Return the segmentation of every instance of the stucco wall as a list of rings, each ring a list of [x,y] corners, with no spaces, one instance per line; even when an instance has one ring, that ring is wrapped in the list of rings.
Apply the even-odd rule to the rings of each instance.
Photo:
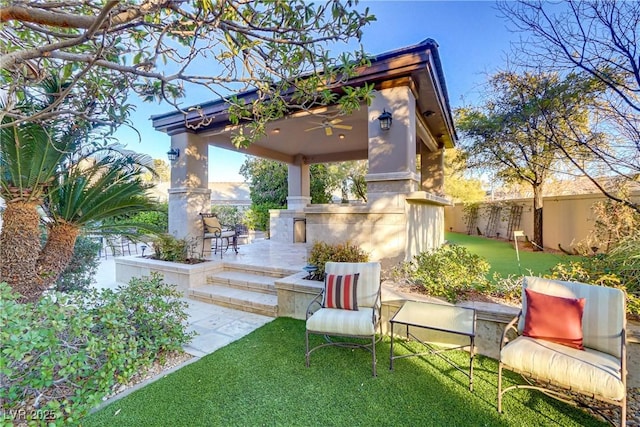
[[[406,206],[406,216],[407,220],[406,229],[406,241],[405,260],[410,260],[413,256],[423,252],[431,251],[441,246],[444,242],[444,207],[430,204],[414,203],[409,201]]]
[[[305,210],[307,243],[322,241],[333,244],[343,243],[347,241],[357,245],[370,254],[370,260],[381,260],[383,268],[396,264],[404,258],[406,239],[406,222],[404,209],[388,209],[384,211],[375,211],[363,206],[340,206],[326,205],[322,207],[310,207]]]
[[[407,201],[404,208],[377,210],[364,206],[321,205],[307,207],[304,212],[284,210],[270,212],[271,240],[289,243],[293,241],[293,219],[297,217],[306,217],[306,242],[310,247],[316,240],[332,244],[340,244],[348,241],[357,245],[370,254],[370,260],[380,260],[384,269],[410,259],[420,252],[439,247],[444,241],[444,207],[435,204]]]
[[[600,194],[546,197],[543,201],[543,242],[545,247],[557,249],[559,244],[565,249],[569,249],[576,243],[587,237],[593,228],[596,219],[592,209],[593,203],[608,200]],[[515,204],[523,207],[520,225],[516,230],[523,230],[528,237],[533,239],[533,208],[531,199],[514,199],[512,200],[499,202],[504,206],[497,229],[501,237],[507,237],[510,205]],[[467,224],[463,204],[457,204],[445,208],[445,229],[456,232],[467,233]],[[483,234],[487,233],[491,204],[485,203],[480,205],[480,212],[478,216],[477,226]],[[635,193],[632,198],[640,202],[640,193]],[[475,227],[471,234],[477,234]]]

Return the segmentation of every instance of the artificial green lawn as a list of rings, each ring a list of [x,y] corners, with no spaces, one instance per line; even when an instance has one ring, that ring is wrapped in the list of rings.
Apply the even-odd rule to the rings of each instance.
[[[484,257],[492,265],[488,276],[492,276],[495,271],[504,276],[511,274],[516,275],[528,275],[531,270],[531,275],[541,275],[549,272],[550,269],[560,262],[568,262],[572,259],[577,259],[578,257],[561,254],[545,252],[541,252],[519,251],[521,271],[518,266],[518,262],[513,242],[509,242],[486,238],[479,236],[472,236],[459,233],[447,232],[444,237],[450,242],[467,248],[470,252]],[[521,250],[523,242],[519,242]]]
[[[371,377],[371,354],[366,351],[332,347],[321,349],[311,355],[311,367],[306,369],[304,361],[304,321],[287,318],[278,318],[247,336],[113,403],[83,420],[83,426],[259,426],[359,426],[539,426],[544,425],[581,426],[604,425],[586,413],[549,398],[537,392],[519,390],[507,394],[503,401],[504,414],[498,414],[496,408],[497,362],[479,355],[475,362],[475,391],[469,392],[467,378],[436,357],[402,359],[394,361],[394,371],[389,370],[389,337],[378,343],[378,378]],[[450,355],[460,363],[467,363],[468,354],[457,351]],[[407,352],[406,347],[394,345],[394,354],[399,355]],[[507,385],[520,378],[508,373],[506,379]],[[321,337],[312,337],[318,343]]]

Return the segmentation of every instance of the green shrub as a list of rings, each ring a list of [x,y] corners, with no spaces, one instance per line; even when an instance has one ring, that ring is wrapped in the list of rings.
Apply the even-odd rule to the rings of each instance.
[[[183,295],[172,286],[166,285],[159,274],[155,273],[148,277],[132,278],[126,286],[118,288],[117,297],[125,308],[127,323],[135,332],[138,338],[138,346],[142,351],[154,354],[164,351],[171,351],[180,350],[186,342],[187,335],[185,334],[184,327],[188,317],[185,311],[189,304],[179,299]]]
[[[505,277],[498,273],[494,273],[491,281],[487,282],[486,286],[483,290],[484,294],[495,297],[515,303],[521,304],[522,294],[523,275],[514,275],[510,274]],[[534,275],[530,271],[530,275]]]
[[[186,239],[179,239],[169,234],[161,234],[154,239],[153,246],[155,254],[152,258],[166,261],[186,263],[200,261],[201,259],[198,249],[198,244],[197,239],[190,240]]]
[[[452,302],[457,301],[460,296],[470,291],[480,291],[487,290],[490,286],[485,276],[489,272],[490,264],[483,258],[469,252],[466,248],[456,245],[445,245],[432,252],[423,252],[415,256],[411,261],[403,263],[392,270],[392,276],[397,280],[403,280],[422,289],[429,295],[443,297]]]
[[[270,220],[269,210],[274,209],[283,209],[282,206],[275,203],[264,203],[262,204],[252,204],[251,208],[245,212],[245,220],[246,224],[250,229],[264,231],[268,233]]]
[[[337,262],[367,262],[369,259],[369,255],[357,246],[349,242],[333,245],[320,241],[314,243],[308,259],[309,263],[318,267],[317,273],[320,277],[324,274],[326,262],[330,261]]]
[[[22,410],[28,415],[32,412],[50,415],[50,420],[36,419],[29,421],[29,425],[48,425],[48,420],[56,425],[75,424],[119,384],[125,383],[138,371],[162,356],[164,352],[179,349],[191,340],[192,334],[185,333],[186,303],[180,300],[181,294],[172,287],[162,282],[157,275],[150,278],[136,279],[116,293],[109,290],[67,294],[57,293],[45,296],[35,303],[20,304],[17,296],[6,283],[0,283],[0,352],[2,359],[0,366],[0,410],[7,415]]]
[[[567,263],[560,263],[555,266],[548,277],[561,280],[574,281],[618,288],[626,292],[627,298],[627,312],[634,318],[640,318],[640,231],[620,239],[607,253],[583,258],[580,260]]]
[[[101,248],[101,243],[84,236],[79,236],[76,241],[73,255],[68,265],[56,281],[55,286],[55,290],[59,292],[86,291],[93,282],[99,263],[99,252]]]
[[[168,232],[168,202],[156,203],[153,210],[137,212],[135,215],[126,215],[110,218],[104,221],[102,225],[102,231],[109,230],[114,234],[120,234],[124,231],[133,240],[145,240],[145,234],[155,235]]]
[[[163,232],[168,232],[168,208],[166,203],[159,205],[159,210],[155,211],[147,211],[139,212],[130,218],[130,222],[136,224],[143,224],[149,226],[152,230],[154,227]]]
[[[243,222],[243,214],[237,206],[219,205],[212,205],[211,212],[215,214],[219,220],[222,225],[230,226],[234,226]]]

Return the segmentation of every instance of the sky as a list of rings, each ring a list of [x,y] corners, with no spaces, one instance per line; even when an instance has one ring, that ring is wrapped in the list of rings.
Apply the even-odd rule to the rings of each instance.
[[[378,20],[365,27],[362,43],[366,52],[374,55],[416,44],[429,37],[437,41],[452,109],[477,102],[483,84],[489,75],[505,65],[511,42],[518,39],[518,35],[509,31],[507,19],[500,17],[494,1],[360,1],[360,7],[368,7]],[[141,137],[131,130],[123,127],[114,135],[129,149],[148,154],[154,158],[167,160],[166,152],[170,149],[170,137],[153,129],[149,116],[173,111],[172,107],[167,104],[150,104],[131,99],[138,109],[132,114],[132,120]],[[209,182],[237,182],[245,180],[238,172],[244,160],[243,154],[217,148],[210,148],[209,158],[216,158],[216,162],[210,162]],[[192,105],[201,101],[197,94],[188,92],[183,105]]]

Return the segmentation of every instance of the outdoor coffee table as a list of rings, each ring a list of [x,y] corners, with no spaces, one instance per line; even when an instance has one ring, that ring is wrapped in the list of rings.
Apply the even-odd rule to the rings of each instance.
[[[473,371],[474,345],[476,322],[476,313],[474,309],[434,303],[411,301],[407,301],[393,317],[390,321],[391,329],[390,367],[392,371],[395,359],[433,354],[440,357],[456,369],[465,374],[469,379],[469,389],[473,392]],[[444,355],[444,351],[463,349],[466,345],[437,349],[430,344],[419,339],[410,331],[410,327],[439,331],[469,337],[469,348],[470,360],[468,373]],[[406,325],[406,339],[413,339],[419,342],[429,350],[427,352],[396,356],[393,352],[394,338],[394,328],[395,324]]]

